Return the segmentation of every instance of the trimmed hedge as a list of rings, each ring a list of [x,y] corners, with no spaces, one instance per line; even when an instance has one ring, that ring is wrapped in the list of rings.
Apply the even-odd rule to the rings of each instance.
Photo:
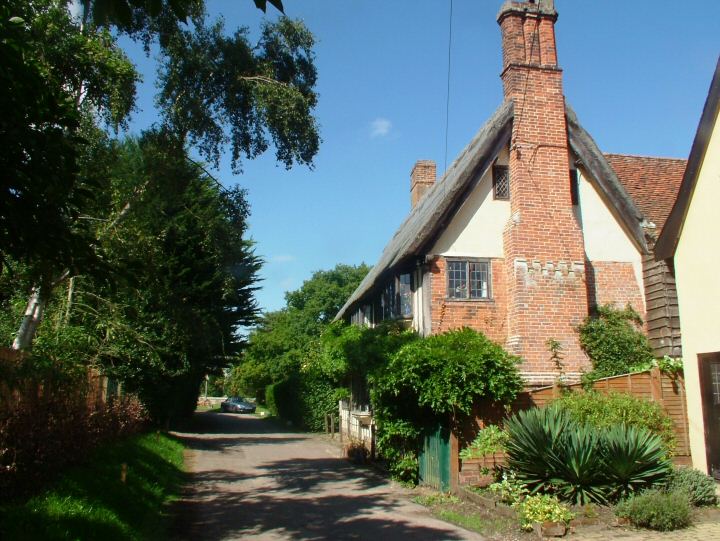
[[[311,372],[302,372],[289,378],[266,387],[265,398],[267,407],[272,414],[280,418],[291,422],[297,427],[317,432],[324,430],[326,414],[337,411],[336,390],[324,376]]]

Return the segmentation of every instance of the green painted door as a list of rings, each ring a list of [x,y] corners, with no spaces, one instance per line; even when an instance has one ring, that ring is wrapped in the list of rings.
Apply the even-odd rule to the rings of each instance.
[[[449,430],[441,424],[433,429],[427,431],[424,438],[424,445],[419,457],[419,468],[420,482],[442,491],[446,491],[450,490],[450,443]]]

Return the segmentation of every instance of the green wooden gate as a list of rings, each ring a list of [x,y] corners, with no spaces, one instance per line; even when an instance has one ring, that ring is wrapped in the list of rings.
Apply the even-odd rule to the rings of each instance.
[[[450,490],[450,434],[448,428],[441,425],[439,425],[433,429],[428,430],[425,434],[423,448],[419,457],[419,470],[420,482],[442,491],[446,491]]]

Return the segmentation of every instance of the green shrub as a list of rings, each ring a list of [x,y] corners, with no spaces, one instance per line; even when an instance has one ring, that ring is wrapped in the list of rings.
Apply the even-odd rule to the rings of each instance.
[[[404,345],[393,358],[377,382],[384,391],[397,395],[406,393],[416,397],[417,405],[428,408],[435,414],[461,413],[469,414],[477,399],[484,398],[503,403],[510,403],[522,389],[523,385],[517,367],[519,359],[506,352],[503,348],[480,333],[468,328],[464,328],[418,340]]]
[[[579,328],[580,342],[581,346],[590,358],[593,364],[592,378],[594,379],[627,373],[650,366],[653,360],[653,353],[646,336],[640,330],[642,320],[629,304],[625,309],[620,310],[611,305],[597,307],[596,314],[586,318]]]
[[[632,524],[638,527],[661,531],[669,531],[687,527],[691,521],[691,510],[689,502],[685,495],[680,493],[666,493],[655,489],[632,497],[619,503],[616,507],[615,512],[617,516],[629,519]]]
[[[688,498],[691,504],[697,506],[713,505],[717,502],[716,491],[716,483],[714,479],[698,470],[690,468],[675,468],[670,474],[667,487],[667,491],[671,493],[684,493]]]
[[[460,458],[466,460],[476,458],[480,458],[484,456],[504,451],[508,438],[508,434],[496,425],[491,425],[480,430],[472,443],[460,452]]]
[[[267,386],[265,396],[266,406],[272,414],[288,421],[301,428],[316,432],[324,430],[326,414],[336,411],[337,407],[335,387],[323,376],[315,372],[300,372],[282,381]]]
[[[560,502],[557,497],[548,494],[528,496],[519,506],[519,515],[522,529],[529,531],[533,529],[533,523],[555,522],[568,524],[575,516],[568,507]]]
[[[565,411],[554,406],[520,412],[507,421],[506,426],[509,437],[506,447],[508,466],[516,472],[518,480],[526,484],[532,493],[543,492],[554,492],[564,500],[579,504],[594,502],[601,503],[664,482],[670,470],[670,464],[660,438],[646,430],[621,425],[606,429],[600,429],[573,421]]]
[[[568,392],[552,403],[556,407],[566,412],[572,419],[581,424],[588,424],[598,428],[607,428],[622,424],[639,428],[645,428],[661,437],[667,450],[672,452],[676,443],[672,420],[658,403],[635,397],[626,393],[602,393],[594,391],[586,392]]]
[[[424,338],[416,337],[411,341],[391,329],[385,330],[389,337],[382,341],[385,356],[393,347],[400,347],[387,363],[380,365],[373,363],[375,369],[369,373],[373,411],[377,423],[378,449],[381,455],[389,461],[392,471],[394,462],[409,453],[418,454],[421,445],[420,431],[452,417],[456,418],[470,413],[475,402],[481,398],[506,404],[511,402],[523,388],[517,367],[518,359],[476,331],[466,328]],[[382,359],[375,348],[368,346],[373,359]]]

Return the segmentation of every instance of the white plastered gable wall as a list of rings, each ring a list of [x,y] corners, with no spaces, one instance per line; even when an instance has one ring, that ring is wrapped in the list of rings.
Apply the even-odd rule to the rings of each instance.
[[[503,258],[503,231],[510,218],[510,201],[494,200],[493,193],[492,168],[490,167],[475,185],[432,248],[429,255],[438,255],[446,257]],[[496,163],[500,165],[508,165],[508,151],[505,146],[499,154]]]
[[[592,262],[609,262],[628,263],[632,264],[637,284],[644,304],[645,300],[642,261],[642,254],[632,239],[612,212],[589,176],[582,168],[578,168],[579,205],[575,209],[576,217],[580,223],[584,239],[586,258]],[[575,157],[571,156],[571,163],[575,163]]]
[[[674,258],[682,331],[682,343],[686,384],[690,447],[694,467],[707,472],[707,464],[705,444],[705,434],[698,368],[698,354],[720,352],[720,281],[716,275],[720,265],[720,213],[717,208],[720,197],[720,129],[716,121],[705,155],[683,225]]]

